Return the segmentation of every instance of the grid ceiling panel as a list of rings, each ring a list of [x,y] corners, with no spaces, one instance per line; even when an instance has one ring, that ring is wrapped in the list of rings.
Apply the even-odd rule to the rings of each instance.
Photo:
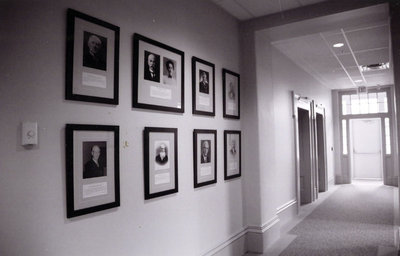
[[[373,50],[357,53],[355,53],[355,55],[360,66],[361,65],[366,65],[389,62],[389,50],[388,48],[384,48],[382,49]]]
[[[275,13],[280,11],[279,6],[279,1],[277,0],[267,0],[269,1],[261,0],[250,0],[252,1],[246,0],[237,0],[238,5],[242,6],[251,13],[252,13],[253,17],[257,17],[262,16],[268,14]]]
[[[389,45],[389,30],[388,26],[381,26],[377,27],[374,27],[355,31],[346,33],[351,47],[355,52],[363,50],[379,48],[386,47]],[[371,35],[375,35],[372,38]]]
[[[338,57],[339,59],[342,63],[346,69],[352,67],[357,67],[357,65],[352,55],[350,54],[345,54],[343,55],[339,55]]]

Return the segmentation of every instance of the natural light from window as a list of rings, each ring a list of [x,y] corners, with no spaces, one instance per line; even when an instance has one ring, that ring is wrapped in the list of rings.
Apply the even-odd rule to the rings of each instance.
[[[342,137],[343,141],[342,139],[343,145],[343,155],[347,155],[348,154],[347,145],[347,122],[346,120],[342,120]]]
[[[390,123],[389,118],[385,118],[385,133],[386,155],[390,155],[391,153],[391,148],[390,131]]]
[[[342,96],[342,115],[354,115],[367,114],[384,113],[388,113],[388,109],[387,92],[367,92],[369,93],[347,94]]]

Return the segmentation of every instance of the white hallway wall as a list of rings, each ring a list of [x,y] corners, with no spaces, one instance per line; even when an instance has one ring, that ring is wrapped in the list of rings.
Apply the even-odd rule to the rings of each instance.
[[[76,0],[48,1],[0,1],[0,42],[0,131],[0,255],[27,255],[31,256],[64,255],[203,255],[246,227],[243,216],[242,187],[243,178],[227,182],[223,181],[223,129],[241,129],[241,121],[222,119],[222,67],[239,72],[239,33],[237,21],[207,1],[185,0],[156,1],[152,0],[80,1]],[[66,219],[65,170],[65,123],[104,124],[120,126],[120,157],[121,207],[71,219]],[[120,102],[119,106],[69,101],[64,100],[66,12],[66,8],[72,8],[109,22],[120,27]],[[131,108],[132,64],[132,35],[136,32],[162,42],[185,52],[185,114],[164,113]],[[179,193],[144,202],[143,173],[142,131],[145,126],[178,127],[179,169]],[[218,184],[198,189],[193,189],[192,130],[197,129],[218,129]],[[191,56],[196,56],[216,64],[216,117],[192,116],[191,111]],[[29,150],[20,146],[20,123],[27,120],[39,122],[39,146]],[[122,147],[126,140],[130,146]]]
[[[292,98],[291,91],[294,91],[302,96],[305,96],[316,101],[316,103],[321,104],[325,107],[326,115],[326,136],[327,142],[326,146],[327,154],[328,180],[332,180],[334,176],[333,162],[334,158],[331,148],[333,145],[333,130],[332,121],[333,123],[331,96],[331,90],[323,86],[312,77],[297,66],[281,53],[273,47],[272,50],[273,61],[274,93],[274,104],[275,110],[274,123],[276,143],[275,144],[275,153],[277,184],[277,188],[288,187],[279,193],[278,206],[296,197],[295,174],[293,171],[295,167],[294,127],[293,115]]]
[[[255,243],[249,242],[249,250],[262,251],[279,237],[279,225],[291,219],[279,220],[278,209],[296,199],[295,172],[295,153],[292,91],[314,100],[319,104],[323,104],[326,110],[327,152],[328,179],[332,180],[334,175],[333,162],[333,151],[330,150],[333,145],[332,111],[331,90],[325,87],[272,46],[267,30],[254,31],[252,27],[245,27],[241,30],[242,40],[242,63],[243,81],[246,85],[243,98],[246,103],[243,121],[245,156],[244,169],[246,170],[244,182],[245,208],[246,221],[251,226],[262,227],[264,233],[263,237],[250,238]],[[293,214],[295,206],[287,210]]]

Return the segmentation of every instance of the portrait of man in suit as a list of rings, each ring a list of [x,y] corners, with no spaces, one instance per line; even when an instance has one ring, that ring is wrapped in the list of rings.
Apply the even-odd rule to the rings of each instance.
[[[84,142],[83,148],[90,148],[90,158],[84,165],[83,175],[83,179],[98,177],[105,176],[106,174],[106,164],[105,162],[106,160],[104,156],[102,156],[102,152],[101,147],[105,148],[105,145],[101,145],[106,143],[102,142],[94,144],[90,142]],[[91,147],[89,146],[92,145]]]
[[[160,62],[160,56],[156,54],[146,51],[145,50],[144,71],[144,79],[147,80],[156,82],[160,82],[160,66],[159,68]]]
[[[211,155],[210,144],[211,146],[210,140],[201,140],[201,163],[210,163],[211,159]]]
[[[102,70],[106,71],[107,38],[91,33],[84,31],[83,55],[83,66]]]
[[[203,70],[199,70],[199,91],[202,93],[209,94],[209,73]]]

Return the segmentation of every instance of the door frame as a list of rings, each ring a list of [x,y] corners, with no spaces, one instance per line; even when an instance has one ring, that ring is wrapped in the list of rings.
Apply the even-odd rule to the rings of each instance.
[[[294,129],[295,149],[295,176],[297,208],[297,213],[299,213],[301,204],[300,179],[300,149],[299,124],[298,109],[302,109],[308,111],[309,115],[310,139],[310,158],[311,176],[310,174],[311,180],[311,189],[314,190],[313,179],[312,179],[314,171],[314,160],[312,152],[313,152],[313,131],[312,125],[313,127],[312,110],[312,101],[307,98],[308,97],[303,97],[293,91],[292,90],[293,108]],[[313,191],[311,191],[311,202],[315,200]]]
[[[326,122],[325,109],[322,104],[315,104],[314,102],[315,120],[315,156],[316,162],[315,166],[316,172],[317,181],[316,179],[317,184],[318,192],[324,192],[328,190],[328,183],[327,162],[327,151],[326,126]],[[319,157],[318,138],[318,125],[317,114],[320,114],[322,117],[322,136],[324,164],[323,165],[323,172],[324,176],[323,181],[323,186],[320,185],[320,177],[319,166],[320,161]],[[322,191],[321,189],[322,186]]]

